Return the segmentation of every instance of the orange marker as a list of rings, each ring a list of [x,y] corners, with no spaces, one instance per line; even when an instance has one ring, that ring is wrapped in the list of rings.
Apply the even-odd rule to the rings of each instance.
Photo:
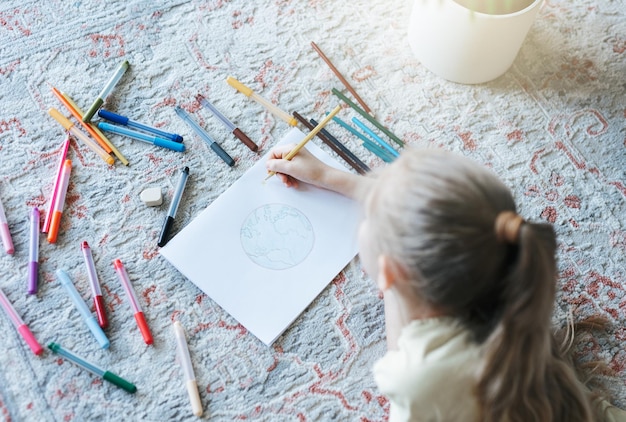
[[[124,165],[128,166],[129,162],[122,154],[113,144],[99,129],[96,125],[92,123],[86,124],[93,129],[97,136],[96,139],[100,138],[104,142],[111,148],[112,152]],[[61,92],[62,97],[65,98],[71,107],[76,111],[78,116],[84,116],[83,112],[67,93]]]
[[[73,107],[66,97],[56,88],[52,87],[52,91],[56,97],[60,100],[76,120],[77,119],[81,124],[88,132],[109,155],[112,151],[112,148],[109,146],[110,142],[107,143],[98,133],[96,133],[92,126],[82,121],[82,116],[77,109]]]
[[[62,170],[57,196],[56,196],[54,205],[51,211],[52,213],[52,217],[48,233],[47,239],[49,243],[56,243],[57,238],[64,206],[65,199],[68,188],[72,164],[71,160],[67,159],[64,163]]]

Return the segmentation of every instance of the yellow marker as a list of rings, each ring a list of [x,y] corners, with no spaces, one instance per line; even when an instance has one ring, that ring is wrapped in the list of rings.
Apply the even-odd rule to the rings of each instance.
[[[110,155],[95,142],[77,128],[76,129],[75,125],[64,116],[55,108],[50,108],[48,113],[67,130],[73,135],[77,138],[81,140],[93,151],[97,154],[106,162],[110,165],[114,165],[114,158]]]
[[[113,153],[124,165],[128,166],[129,164],[128,160],[122,154],[108,139],[100,130],[96,125],[91,123],[87,123],[87,126],[91,128],[95,133],[103,142],[107,144]],[[69,96],[65,93],[61,91],[61,96],[73,107],[77,114],[76,118],[82,122],[83,112]]]
[[[229,76],[226,80],[228,84],[240,92],[248,97],[253,99],[266,108],[266,109],[292,126],[297,126],[297,120],[286,112],[282,110],[272,103],[264,98],[255,93],[252,89],[243,84],[233,77]]]
[[[291,160],[306,144],[306,143],[316,135],[340,110],[341,106],[337,105],[322,121],[319,122],[317,126],[313,129],[304,137],[302,141],[295,146],[284,158],[286,160]],[[267,180],[271,177],[277,173],[271,171],[268,175],[265,180]]]

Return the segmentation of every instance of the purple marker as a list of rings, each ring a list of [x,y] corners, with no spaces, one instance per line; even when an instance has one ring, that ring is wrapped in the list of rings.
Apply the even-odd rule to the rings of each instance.
[[[14,247],[8,225],[8,224],[3,205],[0,199],[0,237],[2,240],[6,253],[13,255],[14,251]]]
[[[38,252],[39,242],[40,220],[40,213],[37,207],[33,207],[31,211],[31,216],[30,220],[31,224],[30,229],[30,248],[29,255],[28,278],[28,294],[36,294],[38,289]]]

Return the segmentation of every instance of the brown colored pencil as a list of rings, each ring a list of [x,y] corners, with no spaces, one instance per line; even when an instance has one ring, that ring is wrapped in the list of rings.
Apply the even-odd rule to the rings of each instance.
[[[348,90],[355,98],[367,113],[372,114],[371,110],[358,94],[357,94],[355,90],[328,58],[315,43],[316,42],[311,42],[311,45],[314,49],[326,63],[333,72]]]

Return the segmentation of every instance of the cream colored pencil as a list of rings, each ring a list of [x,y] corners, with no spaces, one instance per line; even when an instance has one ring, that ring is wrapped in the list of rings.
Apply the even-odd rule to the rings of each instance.
[[[339,104],[313,129],[283,158],[287,160],[291,160],[306,144],[310,140],[322,129],[323,129],[326,124],[341,110],[341,106]],[[271,170],[265,180],[267,180],[276,174],[276,173]]]

